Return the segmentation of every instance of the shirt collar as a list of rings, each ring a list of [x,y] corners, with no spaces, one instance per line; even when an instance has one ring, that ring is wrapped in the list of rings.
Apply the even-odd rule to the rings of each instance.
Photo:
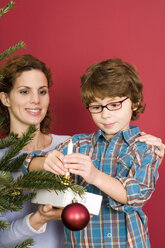
[[[120,137],[124,138],[124,139],[129,145],[133,143],[134,143],[135,138],[139,136],[140,135],[140,131],[139,127],[131,126],[129,126],[131,127],[127,130],[119,132],[112,138],[115,139],[115,140]],[[105,135],[103,131],[100,129],[99,129],[93,134],[92,141],[94,145],[95,145],[100,138],[102,138],[110,142],[112,141],[110,140],[108,140]]]

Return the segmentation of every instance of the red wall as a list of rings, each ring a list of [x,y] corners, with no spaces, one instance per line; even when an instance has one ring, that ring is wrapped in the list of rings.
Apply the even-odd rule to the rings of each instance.
[[[113,57],[120,57],[125,60],[133,63],[137,66],[144,84],[144,101],[147,106],[145,112],[136,124],[140,125],[142,130],[160,137],[165,143],[165,136],[163,128],[164,122],[164,99],[165,79],[164,75],[165,37],[165,0],[133,0],[66,0],[61,1],[53,0],[16,0],[16,8],[1,18],[0,23],[0,52],[1,52],[22,39],[27,45],[27,49],[16,53],[31,53],[47,63],[53,73],[54,85],[51,90],[51,104],[53,115],[52,126],[51,131],[58,134],[71,134],[85,132],[91,132],[96,128],[92,122],[88,113],[83,107],[80,98],[80,77],[91,63]],[[165,247],[163,223],[165,223],[164,201],[165,189],[163,179],[165,172],[165,163],[162,163],[160,170],[160,175],[156,191],[144,208],[149,218],[149,228],[152,247]],[[0,7],[2,7],[10,1],[7,0],[1,0]]]

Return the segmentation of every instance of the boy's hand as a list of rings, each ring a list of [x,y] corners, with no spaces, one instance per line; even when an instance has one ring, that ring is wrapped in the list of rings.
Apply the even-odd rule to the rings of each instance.
[[[160,165],[163,159],[165,151],[165,145],[163,144],[161,139],[156,137],[149,134],[147,134],[144,132],[139,133],[141,134],[141,136],[135,139],[137,140],[135,141],[144,142],[149,145],[153,145],[158,147],[159,150],[155,149],[155,153],[159,156],[159,165]]]
[[[70,172],[74,174],[82,176],[87,183],[94,184],[94,181],[98,179],[96,179],[99,172],[95,167],[92,162],[92,161],[89,156],[82,154],[78,153],[74,153],[72,154],[66,155],[63,161],[64,163],[64,167]]]
[[[63,161],[65,156],[60,152],[56,150],[53,150],[53,151],[49,153],[44,162],[43,167],[42,169],[48,171],[49,171],[55,174],[65,175],[65,174],[68,170],[65,168],[64,167]]]

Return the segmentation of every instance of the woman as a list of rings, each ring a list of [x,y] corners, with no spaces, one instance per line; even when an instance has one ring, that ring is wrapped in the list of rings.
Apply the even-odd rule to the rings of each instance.
[[[21,154],[25,152],[28,153],[35,150],[50,151],[58,144],[70,137],[68,136],[61,136],[50,134],[44,134],[49,128],[50,119],[49,112],[49,88],[51,84],[51,74],[49,69],[45,65],[45,64],[36,58],[29,54],[24,55],[16,56],[10,59],[1,67],[0,72],[4,77],[0,84],[1,99],[0,106],[0,116],[4,116],[5,120],[1,127],[4,134],[8,136],[11,132],[18,133],[20,137],[22,133],[27,131],[28,127],[31,125],[35,125],[37,129],[35,137],[21,152]],[[41,247],[58,248],[63,247],[63,227],[60,221],[52,221],[55,220],[59,220],[61,215],[61,210],[56,210],[49,205],[39,207],[39,209],[29,202],[24,204],[22,211],[13,213],[9,211],[1,219],[9,221],[11,223],[11,227],[7,228],[4,231],[0,230],[0,247],[3,248],[7,247],[8,248],[13,247],[28,238],[34,238],[35,242],[34,247],[43,248]],[[8,148],[0,149],[0,158],[2,157]],[[21,170],[13,175],[15,177],[20,176]]]
[[[35,150],[49,151],[53,150],[56,145],[65,141],[70,136],[59,136],[51,134],[44,134],[48,131],[50,118],[49,115],[49,92],[48,92],[51,82],[51,77],[50,70],[46,67],[44,63],[29,54],[15,56],[7,61],[0,69],[0,74],[2,74],[4,78],[0,83],[0,95],[1,99],[0,106],[0,116],[5,116],[5,122],[0,126],[5,135],[8,135],[12,132],[17,133],[21,136],[22,133],[26,131],[29,125],[35,125],[38,129],[38,130],[34,138],[20,153],[28,153]],[[12,212],[8,211],[2,218],[11,222],[11,227],[5,229],[4,231],[0,231],[0,248],[10,248],[23,241],[28,238],[34,238],[35,242],[34,248],[58,248],[63,247],[63,227],[61,223],[55,220],[60,219],[61,214],[61,210],[55,210],[49,205],[38,207],[26,201],[21,212]],[[163,145],[159,139],[149,135],[144,135],[140,138],[160,147],[159,155],[162,159],[164,152]],[[0,149],[0,157],[2,157],[8,148]],[[14,173],[15,177],[20,175],[21,171]]]

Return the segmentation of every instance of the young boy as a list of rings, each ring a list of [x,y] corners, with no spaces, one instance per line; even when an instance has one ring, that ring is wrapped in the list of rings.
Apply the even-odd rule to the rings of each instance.
[[[109,247],[116,248],[124,248],[129,247],[133,248],[150,247],[148,233],[147,218],[142,210],[143,206],[151,196],[155,188],[156,180],[158,176],[158,158],[154,151],[154,147],[150,146],[145,143],[135,142],[140,135],[140,131],[138,127],[130,126],[130,121],[137,119],[140,113],[144,111],[142,88],[142,84],[137,71],[134,66],[120,59],[114,58],[91,65],[81,79],[81,93],[82,99],[92,118],[99,130],[91,134],[83,134],[75,135],[71,138],[74,145],[73,154],[66,155],[68,142],[64,142],[58,149],[52,152],[45,158],[33,159],[33,170],[40,160],[40,167],[50,171],[56,174],[64,174],[68,171],[73,174],[77,183],[84,186],[90,192],[102,195],[103,199],[101,210],[99,216],[93,216],[90,221],[87,227],[81,231],[72,232],[65,228],[66,237],[65,248],[84,248],[89,247],[96,248],[105,248]]]

